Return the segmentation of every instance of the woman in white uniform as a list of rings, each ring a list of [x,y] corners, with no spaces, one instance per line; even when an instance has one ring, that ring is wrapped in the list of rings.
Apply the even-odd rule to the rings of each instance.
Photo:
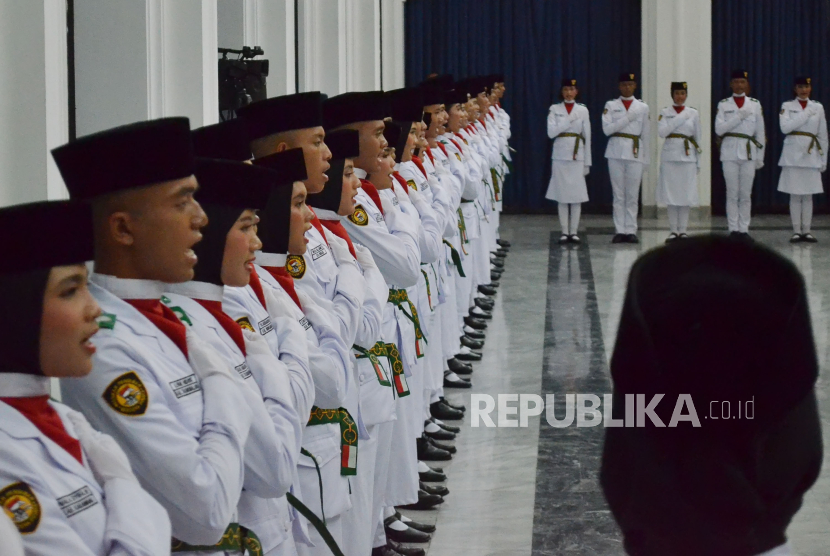
[[[794,232],[790,243],[803,242],[816,243],[816,239],[810,232],[813,209],[812,195],[823,192],[821,176],[827,166],[828,137],[825,113],[822,104],[809,99],[812,87],[810,77],[802,76],[796,78],[794,85],[797,98],[783,103],[780,112],[779,119],[782,132],[786,135],[779,163],[782,169],[778,187],[778,191],[790,194],[790,210]]]
[[[552,172],[546,198],[557,201],[562,234],[559,240],[560,244],[581,242],[577,233],[581,209],[581,203],[589,201],[585,177],[589,173],[591,164],[591,132],[588,109],[584,104],[574,102],[579,92],[576,79],[565,78],[562,82],[560,93],[563,102],[551,105],[547,123],[548,136],[554,140],[552,155]]]
[[[0,310],[5,317],[0,324],[0,355],[0,505],[20,533],[27,556],[66,554],[77,556],[156,556],[170,553],[171,529],[167,511],[140,487],[126,455],[111,437],[93,430],[83,415],[49,398],[51,378],[72,379],[90,374],[95,347],[90,340],[97,331],[101,310],[87,288],[87,271],[83,262],[93,257],[91,212],[88,207],[64,201],[35,203],[0,209],[0,231],[6,239],[25,230],[25,239],[5,241],[0,248]],[[127,386],[119,393],[126,401],[132,394]]]
[[[699,205],[697,178],[700,168],[700,156],[701,126],[699,112],[694,108],[685,106],[688,91],[686,82],[672,82],[671,89],[673,105],[662,109],[658,121],[658,135],[665,140],[661,153],[661,161],[657,197],[658,203],[667,205],[670,228],[670,234],[666,241],[668,243],[679,238],[688,238],[687,231],[690,207]]]

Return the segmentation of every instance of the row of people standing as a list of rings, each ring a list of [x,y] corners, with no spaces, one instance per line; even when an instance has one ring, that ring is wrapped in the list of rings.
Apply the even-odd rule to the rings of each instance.
[[[790,194],[790,210],[793,227],[791,242],[817,242],[811,231],[813,209],[812,196],[823,192],[821,174],[826,170],[828,142],[827,125],[823,105],[810,99],[813,80],[805,75],[794,79],[795,99],[782,104],[779,117],[781,131],[786,135],[779,163],[782,169],[778,190]],[[726,209],[728,229],[731,237],[749,238],[752,188],[756,171],[763,167],[766,136],[762,107],[758,100],[747,96],[749,83],[747,70],[734,70],[731,75],[732,96],[719,102],[714,124],[726,186]],[[606,152],[613,195],[614,243],[636,243],[638,201],[643,172],[650,164],[650,108],[634,96],[637,84],[634,72],[619,75],[620,97],[606,103],[602,117],[603,132],[609,137]],[[701,158],[701,122],[698,110],[685,105],[688,92],[687,82],[672,82],[670,89],[673,104],[660,110],[658,117],[658,135],[665,140],[661,152],[656,202],[667,205],[670,232],[667,242],[686,238],[690,208],[699,205],[697,182]],[[551,106],[548,118],[548,136],[554,140],[551,179],[545,197],[558,202],[562,233],[559,243],[579,243],[577,232],[581,203],[588,201],[585,178],[591,167],[591,132],[588,108],[574,101],[578,93],[577,80],[568,78],[561,82],[562,102]]]
[[[158,555],[173,552],[210,555],[424,555],[423,549],[403,546],[394,540],[427,542],[434,527],[415,522],[399,512],[443,503],[445,475],[425,463],[452,459],[456,428],[443,421],[462,419],[465,408],[444,398],[445,389],[471,388],[472,361],[478,361],[508,243],[497,237],[500,195],[509,166],[509,118],[499,102],[504,92],[503,77],[494,74],[460,81],[442,75],[413,88],[326,96],[316,91],[263,100],[239,111],[239,118],[192,131],[186,118],[170,118],[128,125],[80,138],[52,152],[72,200],[0,208],[0,230],[7,239],[0,248],[0,305],[6,314],[0,380],[0,504],[16,526],[28,555]],[[64,405],[49,399],[51,378],[60,378]]]

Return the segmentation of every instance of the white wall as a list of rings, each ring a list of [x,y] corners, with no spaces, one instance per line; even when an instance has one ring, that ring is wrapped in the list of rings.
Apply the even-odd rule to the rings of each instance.
[[[66,5],[64,0],[0,0],[0,206],[66,196],[66,191],[49,153],[51,149],[65,142],[68,136],[67,69],[66,58]]]
[[[682,2],[669,2],[662,0],[642,0],[642,69],[641,88],[642,98],[651,107],[652,141],[651,166],[643,181],[642,199],[644,207],[644,215],[656,215],[656,187],[659,169],[659,154],[663,140],[657,139],[657,121],[659,110],[672,102],[669,90],[671,81],[686,81],[689,88],[688,105],[697,108],[700,112],[703,138],[700,145],[703,150],[701,169],[698,178],[698,185],[701,207],[711,207],[711,163],[710,140],[712,123],[711,88],[711,0],[686,0]]]
[[[405,49],[404,6],[405,0],[382,0],[382,25],[383,67],[382,84],[385,91],[403,87],[405,83]]]

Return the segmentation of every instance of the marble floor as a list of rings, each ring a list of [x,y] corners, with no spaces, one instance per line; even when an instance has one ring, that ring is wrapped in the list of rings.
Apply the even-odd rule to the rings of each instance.
[[[669,226],[664,218],[641,221],[640,245],[611,245],[612,224],[609,216],[584,216],[581,226],[584,245],[576,249],[554,245],[559,230],[556,216],[503,216],[502,237],[513,242],[487,338],[483,361],[475,365],[472,391],[450,392],[449,399],[470,405],[470,394],[539,394],[565,391],[610,393],[608,366],[630,266],[640,253],[663,243]],[[458,455],[445,467],[450,493],[438,510],[406,513],[414,519],[439,525],[427,552],[432,556],[467,554],[494,556],[559,555],[613,556],[623,554],[619,533],[606,507],[597,480],[602,428],[554,428],[532,416],[525,428],[474,428],[466,416],[457,441]],[[830,363],[828,328],[830,313],[830,217],[816,216],[812,227],[819,244],[789,245],[789,219],[785,216],[754,217],[752,235],[792,259],[804,275],[808,288],[821,373],[817,388],[825,434],[825,444],[830,446],[830,385],[825,377]],[[826,463],[821,478],[806,497],[805,503],[787,533],[799,556],[830,555],[830,474]],[[726,230],[724,218],[693,219],[689,233]]]

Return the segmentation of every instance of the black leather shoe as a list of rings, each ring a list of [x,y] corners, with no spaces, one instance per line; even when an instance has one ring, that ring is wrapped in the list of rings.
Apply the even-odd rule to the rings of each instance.
[[[480,340],[475,340],[465,335],[461,337],[460,342],[462,346],[468,347],[471,349],[481,350],[484,346],[484,342]]]
[[[465,316],[464,319],[465,324],[470,327],[477,330],[484,330],[487,328],[487,324],[481,319]]]
[[[471,365],[463,363],[454,358],[447,361],[449,370],[458,374],[471,374],[473,370]]]
[[[433,417],[443,421],[444,420],[460,420],[464,418],[464,413],[460,411],[443,404],[440,401],[430,404],[430,413]]]
[[[476,297],[474,301],[475,305],[483,310],[490,311],[494,308],[495,304],[495,300],[487,298],[481,297]]]
[[[479,285],[477,289],[479,292],[485,295],[491,296],[495,296],[497,292],[496,288],[489,287],[485,285]]]
[[[619,243],[623,243],[627,240],[625,234],[618,233],[613,236],[611,243],[617,244]]]
[[[472,339],[477,340],[484,340],[486,337],[485,333],[473,330],[471,331],[465,331],[465,335]]]
[[[433,494],[438,495],[444,497],[450,493],[449,489],[442,485],[430,486],[423,483],[419,483],[419,489],[423,490],[429,494]]]
[[[457,447],[447,444],[438,442],[430,438],[426,438],[425,441],[430,445],[437,449],[446,451],[454,455],[457,451]]]
[[[492,282],[485,285],[485,286],[489,287],[495,290],[496,289],[499,287],[500,283],[496,282]]]
[[[477,362],[482,360],[482,354],[477,352],[472,351],[469,353],[462,353],[456,354],[455,358],[461,361],[466,361]]]
[[[473,366],[469,363],[464,363],[459,360],[460,367],[453,371],[457,375],[461,378],[469,381],[469,378],[463,378],[473,374]]]
[[[464,389],[473,387],[469,381],[464,379],[460,377],[456,374],[457,380],[449,379],[447,375],[451,376],[450,373],[445,373],[443,384],[444,388],[462,388]],[[443,420],[443,418],[436,416],[438,418]]]
[[[420,490],[418,492],[418,501],[417,503],[398,506],[400,508],[414,510],[428,510],[444,502],[443,498],[437,495],[432,495]]]
[[[729,237],[733,239],[739,239],[743,236],[742,235],[739,231],[731,231],[728,236]]]
[[[452,432],[457,434],[461,432],[461,428],[449,425],[443,422],[436,422],[435,418],[430,419],[436,424],[443,429],[447,431]],[[439,472],[443,472],[443,470],[438,470],[436,467],[434,470]],[[441,421],[440,419],[437,421]]]
[[[443,404],[448,406],[453,409],[464,412],[466,411],[466,407],[462,404],[454,404],[450,402],[444,397],[440,397],[439,402]]]
[[[501,249],[497,249],[493,254],[500,257],[504,258],[507,256],[508,252],[508,250]]]
[[[440,429],[434,432],[423,431],[425,436],[434,440],[443,441],[450,441],[456,438],[456,434],[444,430],[439,427],[437,428]]]
[[[371,556],[400,556],[400,553],[388,546],[382,546],[380,547],[375,547],[372,549]]]
[[[627,234],[626,237],[626,242],[628,243],[637,244],[639,243],[639,239],[637,238],[636,234]]]
[[[470,310],[468,314],[470,317],[477,318],[485,320],[492,320],[492,312],[476,307]]]
[[[419,477],[420,481],[429,482],[442,482],[448,480],[445,474],[431,470],[426,472],[419,472]]]
[[[409,527],[425,533],[432,533],[436,531],[436,526],[434,525],[420,523],[415,521],[411,520],[404,521],[403,517],[401,513],[396,511],[395,516],[398,520],[405,524]]]
[[[396,542],[417,543],[426,543],[431,540],[431,536],[428,534],[407,526],[407,529],[397,530],[389,526],[394,522],[398,520],[394,514],[384,520],[384,525],[386,537]]]
[[[501,273],[495,271],[491,271],[490,275],[491,279],[491,282],[500,280],[500,279],[502,275]]]
[[[452,455],[448,451],[437,448],[428,442],[428,440],[422,437],[417,439],[416,438],[417,446],[417,456],[419,460],[426,461],[448,461],[452,459]]]
[[[810,232],[801,235],[801,239],[803,242],[812,243],[817,243],[818,241]]]
[[[425,551],[421,548],[415,547],[407,547],[400,544],[392,540],[387,539],[387,546],[395,551],[395,553],[399,554],[403,556],[424,556],[426,555]]]
[[[497,239],[496,242],[498,245],[504,248],[508,248],[508,250],[511,246],[511,242],[507,241],[508,240]]]

